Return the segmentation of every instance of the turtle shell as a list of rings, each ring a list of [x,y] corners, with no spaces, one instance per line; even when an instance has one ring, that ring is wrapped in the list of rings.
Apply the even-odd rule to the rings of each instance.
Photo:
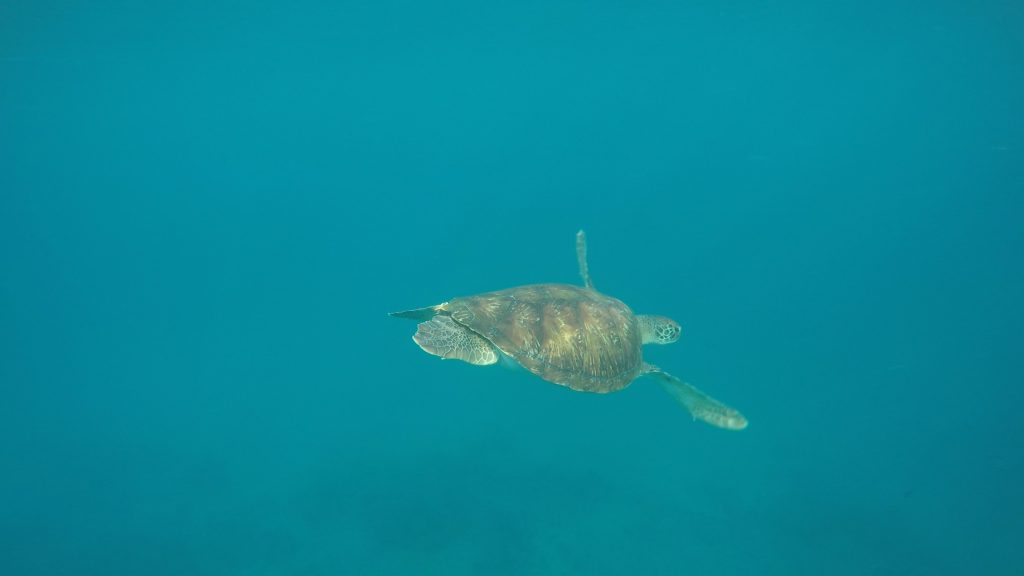
[[[605,393],[625,388],[640,372],[642,364],[640,331],[634,314],[623,302],[591,290],[569,285],[543,284],[519,287],[451,300],[444,307],[454,320],[486,338],[504,353],[541,378],[576,390]]]

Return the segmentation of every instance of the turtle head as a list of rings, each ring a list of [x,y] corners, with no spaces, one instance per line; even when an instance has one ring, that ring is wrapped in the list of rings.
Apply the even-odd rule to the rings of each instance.
[[[638,315],[637,318],[639,325],[643,344],[669,344],[677,341],[681,334],[681,328],[679,324],[673,320],[664,316],[650,315]]]

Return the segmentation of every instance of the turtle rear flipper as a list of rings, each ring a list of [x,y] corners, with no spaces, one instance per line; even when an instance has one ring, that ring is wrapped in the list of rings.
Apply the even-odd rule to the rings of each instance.
[[[585,234],[583,230],[578,230],[576,238],[576,246],[579,272],[586,288],[591,290],[595,289],[589,273],[587,258],[587,247]]]
[[[654,366],[649,364],[645,364],[643,373],[657,377],[662,387],[690,412],[694,419],[700,420],[717,427],[732,430],[741,430],[747,427],[748,421],[740,412],[714,399],[690,384],[686,383]]]
[[[498,362],[498,355],[493,345],[484,338],[465,327],[455,322],[451,317],[444,315],[439,315],[427,321],[420,323],[413,339],[424,351],[445,359],[458,359],[476,365],[489,365]]]
[[[423,321],[431,319],[441,311],[444,304],[415,309],[388,313],[389,316]]]

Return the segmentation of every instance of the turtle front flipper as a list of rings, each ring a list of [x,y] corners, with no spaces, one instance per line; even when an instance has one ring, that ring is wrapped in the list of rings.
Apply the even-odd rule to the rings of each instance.
[[[430,320],[420,323],[413,339],[424,351],[445,359],[458,359],[476,365],[489,365],[498,362],[498,355],[493,345],[481,336],[454,321],[451,317],[444,315],[438,315]]]
[[[662,387],[690,412],[694,419],[700,420],[717,427],[732,430],[741,430],[747,427],[748,421],[740,412],[714,399],[690,384],[686,383],[654,366],[649,364],[644,364],[644,374],[657,377]]]

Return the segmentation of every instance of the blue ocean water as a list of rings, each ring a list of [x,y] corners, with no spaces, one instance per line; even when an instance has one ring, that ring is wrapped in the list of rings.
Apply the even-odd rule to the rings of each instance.
[[[63,2],[14,0],[0,5],[0,575],[393,574],[832,574],[1023,574],[1024,570],[1024,345],[1022,196],[1024,175],[1024,6],[1015,2],[804,1],[670,2]],[[680,343],[645,351],[650,360],[743,411],[752,425],[738,434],[696,423],[648,378],[610,396],[577,393],[514,371],[449,362],[422,353],[410,339],[416,325],[385,313],[524,283],[578,281],[572,240],[580,227],[590,236],[590,269],[597,287],[641,312],[672,316],[684,326]]]

